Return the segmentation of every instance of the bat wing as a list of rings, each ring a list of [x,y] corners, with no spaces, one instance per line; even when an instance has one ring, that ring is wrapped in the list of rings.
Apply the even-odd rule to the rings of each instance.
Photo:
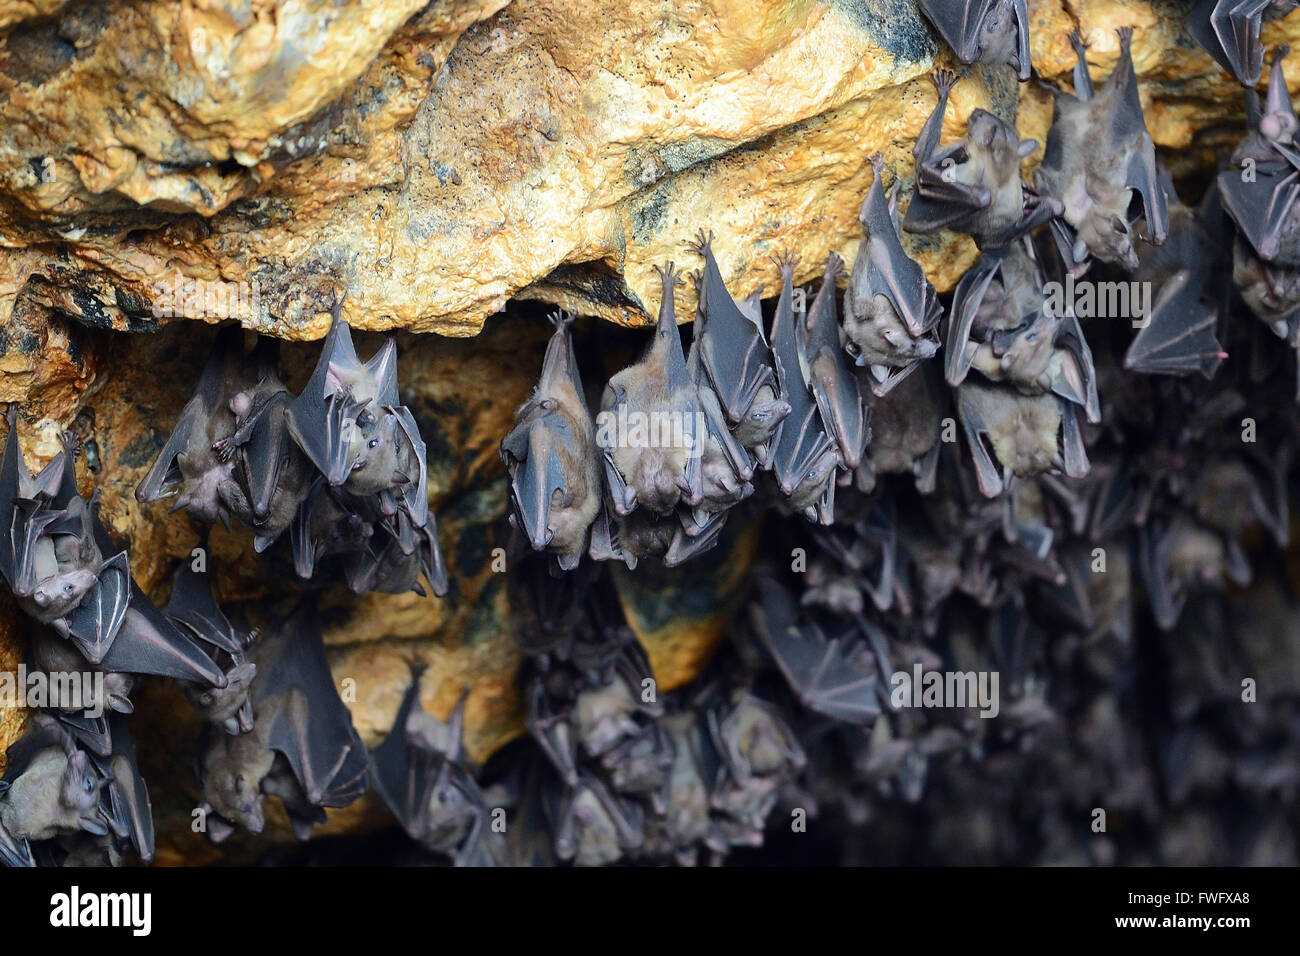
[[[1261,15],[1271,0],[1200,0],[1186,19],[1187,30],[1213,58],[1243,86],[1254,87],[1260,80],[1263,62],[1263,49],[1260,41]]]
[[[981,27],[985,17],[994,0],[917,0],[921,10],[963,64],[972,65],[979,59]]]
[[[22,491],[22,479],[26,472],[26,466],[19,447],[16,429],[16,406],[11,403],[6,413],[8,431],[3,456],[0,460],[0,538],[0,571],[11,586],[16,581],[15,560],[15,532],[21,534],[21,529],[16,527],[17,511],[16,503]]]
[[[167,619],[132,582],[130,600],[116,638],[98,663],[112,671],[170,677],[189,682],[220,688],[227,686],[228,681],[222,670],[199,644],[190,637],[187,632]]]
[[[431,787],[436,775],[435,758],[440,756],[427,749],[414,746],[408,734],[407,723],[413,711],[419,707],[419,681],[417,673],[405,693],[389,733],[370,758],[372,781],[380,798],[412,839],[421,839],[427,828]]]
[[[562,415],[548,414],[537,418],[511,432],[503,446],[515,460],[511,476],[513,498],[518,514],[520,530],[524,532],[534,550],[543,550],[549,543],[551,535],[549,528],[552,501],[556,492],[564,493],[569,489],[557,445],[563,444],[573,449],[576,441]]]
[[[141,860],[147,864],[153,859],[155,839],[151,805],[146,785],[140,774],[134,746],[126,721],[121,715],[113,714],[109,718],[112,728],[113,751],[108,759],[95,761],[111,780],[103,792],[106,805],[104,815],[114,833],[119,837],[128,839]]]
[[[352,724],[351,714],[337,692],[319,632],[306,610],[300,610],[267,641],[258,656],[258,673],[253,685],[254,707],[258,719],[269,719],[267,746],[284,756],[309,802],[318,807],[342,807],[351,803],[364,792],[368,775],[366,751]]]
[[[395,340],[389,335],[379,350],[365,364],[365,368],[376,384],[376,396],[360,396],[361,400],[369,399],[379,406],[398,406],[400,402],[397,378],[397,353]]]
[[[341,383],[341,377],[353,378],[362,367],[352,342],[349,325],[341,319],[340,306],[336,306],[333,320],[312,375],[302,393],[288,407],[288,426],[292,436],[320,472],[335,486],[343,483],[351,467],[348,431],[355,426],[355,416],[362,406]]]
[[[701,309],[706,324],[701,333],[700,350],[702,363],[717,395],[720,406],[732,425],[740,423],[762,386],[772,383],[774,374],[768,360],[768,349],[761,330],[740,308],[727,290],[709,242],[702,238],[698,246],[706,262],[699,288],[702,302]]]
[[[1131,342],[1124,359],[1125,369],[1150,374],[1184,375],[1199,372],[1208,379],[1212,377],[1226,355],[1215,334],[1218,311],[1200,298],[1198,283],[1187,270],[1180,270],[1162,286],[1147,322]]]
[[[922,335],[937,322],[940,314],[933,287],[928,281],[921,266],[906,254],[899,239],[896,220],[881,184],[884,163],[880,163],[859,215],[867,236],[864,249],[868,259],[867,285],[872,290],[883,291],[911,335],[916,338]]]
[[[1145,123],[1130,47],[1132,29],[1124,28],[1120,33],[1122,54],[1108,81],[1108,86],[1118,86],[1117,95],[1113,100],[1110,122],[1110,133],[1113,149],[1131,151],[1124,185],[1140,194],[1149,242],[1160,245],[1168,234],[1169,219],[1168,202],[1161,184],[1152,140]]]
[[[1054,344],[1059,349],[1064,349],[1068,357],[1057,365],[1059,369],[1068,369],[1068,372],[1058,372],[1053,376],[1052,391],[1084,408],[1089,423],[1097,423],[1101,419],[1093,355],[1076,316],[1071,311],[1063,317],[1058,328]]]
[[[991,202],[991,194],[986,187],[961,182],[953,175],[954,167],[970,159],[966,143],[957,143],[943,150],[917,167],[916,190],[903,221],[903,230],[923,233],[958,227],[973,214],[988,207]]]
[[[220,331],[213,345],[213,353],[201,372],[196,392],[183,409],[169,437],[135,492],[136,499],[144,504],[172,495],[182,478],[177,458],[188,450],[193,440],[204,432],[212,418],[221,411],[238,379],[238,364],[241,358],[240,339],[241,331],[237,326]]]
[[[797,318],[793,310],[793,295],[790,269],[783,269],[784,284],[775,315],[772,342],[778,382],[791,411],[778,426],[771,443],[772,470],[781,488],[793,490],[814,461],[834,444],[824,430],[816,403],[800,371],[800,350],[796,328]]]
[[[664,565],[668,567],[676,567],[688,560],[710,550],[717,545],[721,531],[726,522],[727,512],[713,513],[703,524],[694,526],[693,534],[689,534],[681,523],[675,530],[668,549],[663,558]]]
[[[15,838],[0,822],[0,863],[7,867],[36,867],[36,862],[30,844],[26,839]]]
[[[194,571],[188,563],[182,563],[174,576],[172,592],[164,611],[166,617],[185,626],[199,639],[234,656],[241,655],[245,648],[246,636],[233,626],[213,597],[207,576]]]
[[[252,427],[247,445],[243,447],[240,459],[240,475],[248,490],[249,504],[255,517],[262,521],[270,512],[273,498],[280,485],[281,475],[297,453],[292,441],[289,425],[289,408],[293,399],[286,389],[270,397],[260,411],[256,422]]]
[[[396,416],[399,427],[411,445],[417,465],[418,473],[414,481],[408,481],[402,488],[402,504],[415,526],[423,525],[428,517],[427,449],[413,415],[405,406],[390,407],[391,412]]]
[[[840,638],[828,640],[816,625],[802,630],[794,618],[795,601],[772,581],[761,590],[757,631],[791,689],[808,708],[836,720],[851,723],[871,723],[880,712],[876,694],[877,677],[874,670],[844,651]]]
[[[1242,172],[1231,168],[1221,172],[1217,180],[1224,207],[1261,259],[1271,262],[1277,259],[1281,251],[1282,235],[1292,208],[1300,197],[1300,173],[1283,164],[1258,164],[1253,182],[1244,182]]]
[[[966,354],[974,319],[991,283],[1001,269],[1003,254],[984,254],[971,269],[964,274],[954,291],[951,308],[947,320],[944,351],[945,377],[950,386],[956,387],[964,381],[969,371],[971,362],[970,357]]]
[[[133,588],[126,551],[122,551],[102,563],[97,573],[97,581],[65,619],[69,637],[89,662],[98,664],[106,660],[121,633],[132,598]],[[115,671],[125,668],[111,667]]]

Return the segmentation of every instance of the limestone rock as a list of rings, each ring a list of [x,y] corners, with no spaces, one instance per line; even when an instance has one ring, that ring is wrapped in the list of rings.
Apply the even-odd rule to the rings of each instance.
[[[321,312],[336,291],[348,290],[347,317],[357,326],[470,335],[510,297],[538,298],[628,324],[643,324],[655,303],[654,263],[686,255],[685,244],[701,226],[713,229],[723,273],[741,295],[777,281],[767,255],[789,246],[803,256],[799,280],[814,278],[830,249],[851,257],[858,239],[856,210],[870,179],[867,157],[876,150],[910,184],[912,143],[934,100],[925,72],[950,60],[907,0],[689,0],[668,6],[648,0],[461,0],[443,3],[160,2],[144,8],[121,1],[103,4],[0,4],[0,105],[6,117],[0,150],[0,318],[39,277],[86,291],[56,307],[93,326],[147,329],[178,314],[215,321],[230,317],[282,338],[317,338],[324,330]],[[1157,144],[1181,152],[1174,166],[1204,165],[1211,145],[1239,124],[1243,106],[1231,80],[1184,34],[1178,2],[1031,2],[1033,64],[1044,79],[1066,83],[1073,60],[1066,34],[1077,26],[1090,41],[1099,70],[1114,62],[1113,27],[1136,26],[1135,55]],[[1020,96],[1025,135],[1045,136],[1051,100],[1042,89],[978,69],[955,91],[947,135],[959,136],[963,117],[978,104],[1014,114]],[[950,288],[974,255],[969,241],[914,240],[939,288]],[[1300,39],[1295,17],[1268,26],[1266,43]]]

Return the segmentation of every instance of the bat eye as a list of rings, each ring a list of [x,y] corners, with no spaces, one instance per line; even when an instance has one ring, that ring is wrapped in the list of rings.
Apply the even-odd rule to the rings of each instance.
[[[63,586],[64,593],[71,593],[74,589],[72,583],[65,583]]]
[[[367,443],[367,447],[372,449],[378,446],[379,442],[379,438],[371,438]]]
[[[92,792],[94,788],[94,784],[92,780],[87,776],[84,780],[83,784],[83,788],[86,793]]]

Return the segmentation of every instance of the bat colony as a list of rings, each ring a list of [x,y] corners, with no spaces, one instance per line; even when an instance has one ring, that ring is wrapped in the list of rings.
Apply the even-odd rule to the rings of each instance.
[[[334,685],[310,599],[257,632],[214,600],[205,574],[183,566],[161,611],[133,583],[129,564],[77,487],[72,444],[34,476],[19,451],[14,408],[0,471],[0,515],[13,516],[0,542],[0,572],[35,628],[32,663],[45,672],[91,670],[104,675],[106,714],[48,707],[10,749],[0,792],[0,859],[7,864],[119,862],[123,851],[153,857],[153,821],[126,720],[138,675],[176,678],[207,723],[199,764],[205,828],[213,841],[264,829],[266,796],[279,798],[298,837],[370,788],[420,847],[463,865],[695,858],[761,842],[767,815],[810,758],[784,713],[737,678],[712,682],[687,702],[642,694],[649,663],[591,562],[680,564],[717,546],[730,510],[758,498],[807,521],[814,554],[798,598],[765,569],[746,617],[742,673],[770,662],[803,709],[849,734],[857,779],[919,799],[930,759],[966,747],[969,728],[922,723],[890,706],[888,676],[906,662],[925,661],[947,600],[957,594],[995,612],[988,642],[957,632],[949,649],[1008,678],[1018,727],[1049,720],[1031,676],[1036,647],[1025,604],[1042,602],[1083,633],[1125,633],[1129,594],[1099,591],[1088,574],[1092,543],[1134,532],[1133,564],[1161,628],[1172,628],[1199,585],[1251,576],[1238,536],[1253,521],[1286,541],[1285,451],[1270,458],[1213,437],[1240,416],[1241,397],[1228,386],[1172,423],[1143,412],[1190,375],[1215,376],[1234,294],[1271,334],[1300,350],[1300,152],[1279,49],[1263,105],[1254,89],[1263,67],[1259,22],[1289,13],[1296,3],[1202,0],[1188,17],[1189,32],[1247,88],[1249,131],[1199,206],[1184,206],[1157,161],[1139,98],[1127,29],[1112,74],[1096,89],[1078,36],[1072,93],[1057,91],[1051,130],[1032,186],[1021,178],[1021,161],[1039,146],[992,112],[972,111],[962,141],[939,143],[955,73],[935,72],[936,104],[914,147],[914,192],[900,220],[904,176],[879,158],[859,216],[864,238],[850,270],[832,253],[810,302],[794,288],[795,256],[772,257],[780,292],[770,317],[757,299],[733,299],[705,231],[692,246],[697,307],[689,349],[678,331],[673,294],[684,280],[672,262],[660,269],[660,314],[642,357],[607,381],[593,415],[574,349],[572,316],[557,314],[537,385],[500,445],[525,572],[511,576],[512,600],[528,613],[524,698],[538,755],[508,787],[516,824],[502,835],[462,747],[465,695],[444,724],[422,710],[418,664],[390,733],[368,754]],[[445,595],[449,585],[428,500],[426,450],[413,414],[399,401],[395,342],[361,362],[339,305],[309,384],[295,397],[281,380],[272,339],[246,350],[241,330],[222,329],[197,388],[135,495],[144,506],[167,497],[199,522],[247,525],[260,554],[285,536],[299,578],[366,591]],[[1048,293],[1087,274],[1130,276],[1156,290],[1144,324],[1123,346],[1123,368],[1162,378],[1120,411],[1146,430],[1142,453],[1122,456],[1106,442],[1096,359],[1074,306]],[[1031,77],[1025,0],[919,0],[919,7],[964,65],[982,61]],[[946,230],[970,234],[981,254],[944,306],[900,235]],[[884,634],[870,610],[893,612],[917,640]],[[886,475],[910,475],[906,493],[878,495]],[[1229,221],[1235,229],[1230,256],[1217,252]],[[965,437],[966,463],[946,430]],[[1190,443],[1205,452],[1190,470]]]

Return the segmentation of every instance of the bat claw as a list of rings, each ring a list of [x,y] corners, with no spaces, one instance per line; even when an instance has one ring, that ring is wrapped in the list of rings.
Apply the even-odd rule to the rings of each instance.
[[[707,232],[701,227],[698,231],[695,241],[688,243],[689,247],[699,255],[703,256],[707,254],[711,246],[714,236],[711,230]]]
[[[955,72],[948,70],[936,70],[930,74],[932,81],[940,95],[945,95],[955,86],[958,80]]]

